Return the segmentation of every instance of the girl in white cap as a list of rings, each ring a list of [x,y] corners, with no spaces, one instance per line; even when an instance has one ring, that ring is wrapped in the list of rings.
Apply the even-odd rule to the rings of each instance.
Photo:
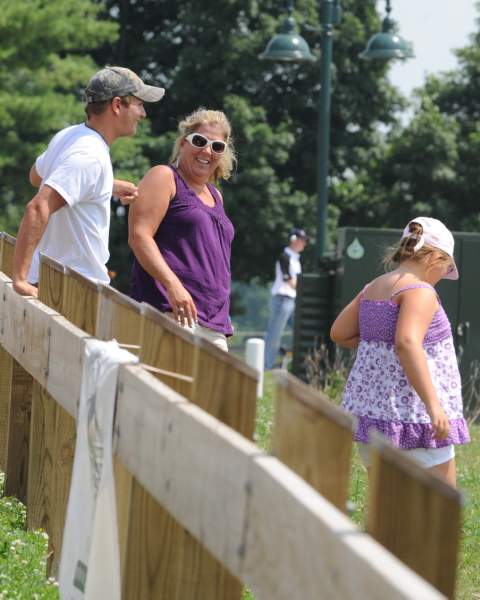
[[[454,444],[463,444],[469,442],[469,434],[462,410],[461,384],[450,324],[434,287],[442,279],[458,279],[458,272],[454,258],[454,240],[450,231],[437,219],[419,216],[408,224],[397,247],[386,258],[386,262],[397,266],[393,270],[375,279],[367,285],[338,316],[331,329],[331,339],[341,346],[358,349],[355,361],[347,382],[342,403],[343,408],[357,417],[358,425],[355,437],[362,458],[368,467],[369,462],[368,441],[369,429],[376,429],[389,438],[394,445],[403,450],[425,467],[455,486],[456,478]]]

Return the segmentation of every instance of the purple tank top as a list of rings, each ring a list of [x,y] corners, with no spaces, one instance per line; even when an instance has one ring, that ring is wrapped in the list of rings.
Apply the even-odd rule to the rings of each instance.
[[[428,284],[412,284],[401,289],[396,292],[387,300],[372,300],[363,298],[364,288],[361,299],[359,317],[360,339],[364,341],[382,341],[394,344],[396,328],[400,307],[397,303],[393,301],[393,298],[403,292],[411,289],[424,288],[430,289],[435,293],[435,289]],[[447,338],[452,335],[450,323],[441,303],[425,335],[424,344],[430,344]]]
[[[212,207],[205,205],[197,195],[186,183],[175,168],[171,166],[175,178],[176,192],[154,237],[155,241],[168,265],[177,276],[192,297],[196,307],[200,324],[216,331],[229,335],[233,333],[229,315],[231,276],[230,266],[231,246],[234,235],[233,225],[226,215],[218,192],[212,184],[207,184],[216,204]],[[164,312],[171,310],[165,289],[149,275],[135,258],[133,265],[131,288],[131,295],[135,300],[146,302]]]

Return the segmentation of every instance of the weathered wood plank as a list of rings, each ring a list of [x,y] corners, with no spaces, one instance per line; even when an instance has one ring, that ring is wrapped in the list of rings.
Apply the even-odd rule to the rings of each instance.
[[[125,597],[132,598],[138,593],[146,600],[163,597],[173,600],[193,600],[194,589],[190,566],[193,558],[201,553],[199,545],[182,526],[175,522],[169,514],[134,480],[132,487],[132,496],[125,575],[123,588]],[[195,338],[190,332],[181,328],[170,319],[149,306],[144,304],[139,358],[141,362],[147,365],[191,377],[194,373],[196,353]],[[164,381],[175,390],[190,397],[192,390],[192,384],[172,377],[156,374],[158,378]],[[199,582],[197,586],[198,593],[203,594],[203,582]],[[157,545],[156,539],[162,539],[161,545]],[[202,561],[197,559],[197,566]]]
[[[458,559],[459,539],[461,523],[462,496],[459,492],[391,447],[378,436],[373,435],[371,478],[367,523],[367,531],[386,548],[449,598],[455,598],[456,568]]]
[[[51,318],[50,351],[48,369],[47,390],[65,410],[72,416],[76,418],[81,388],[81,380],[85,339],[90,337],[61,316]]]
[[[65,275],[65,268],[61,263],[42,254],[40,258],[40,265],[39,286],[38,299],[44,304],[59,313],[61,313],[63,304],[63,292]]]
[[[13,360],[6,350],[0,347],[0,470],[5,473],[7,461],[8,435],[8,427],[10,416],[10,405],[12,378]]]
[[[11,278],[13,274],[13,260],[14,256],[16,239],[12,236],[2,231],[2,234],[0,242],[2,247],[1,252],[1,271],[6,275]]]
[[[0,338],[3,346],[13,358],[22,363],[23,367],[29,373],[39,382],[45,385],[47,376],[50,328],[50,318],[58,313],[33,298],[25,298],[16,293],[8,283],[3,290],[4,312],[10,316],[5,321]],[[36,350],[28,353],[27,349]]]
[[[91,335],[95,335],[98,311],[100,289],[100,285],[83,276],[72,269],[66,267],[66,272],[64,282],[62,310],[59,312],[75,325],[85,332]]]
[[[180,327],[171,319],[148,305],[144,305],[143,310],[140,359],[141,363],[183,375],[190,376],[194,374],[196,355],[196,343],[195,336],[189,331]],[[177,391],[188,398],[192,396],[192,383],[164,375],[157,375],[158,378]]]
[[[141,329],[140,318],[142,311],[142,305],[134,300],[126,296],[110,286],[101,286],[100,291],[96,337],[106,341],[115,339],[121,344],[127,344],[133,346],[138,346],[140,342]],[[128,350],[134,354],[138,354],[138,348],[128,348]]]
[[[253,438],[255,424],[256,402],[256,391],[259,374],[242,361],[221,350],[203,338],[199,338],[197,342],[198,350],[198,357],[195,365],[194,382],[191,399],[196,404],[249,439]]]
[[[3,414],[8,415],[8,424],[6,432],[5,484],[4,491],[5,495],[13,495],[25,503],[27,498],[28,461],[32,387],[32,378],[17,361],[13,361],[11,366],[6,364],[6,373],[11,372],[11,379],[9,405]],[[7,277],[12,277],[13,271],[13,262],[16,238],[4,233],[1,237],[1,270]],[[3,338],[6,329],[13,321],[18,320],[18,314],[12,315],[6,308],[6,295],[10,289],[11,283],[4,283],[2,296],[4,317],[2,322],[1,333]],[[18,336],[22,336],[22,329],[19,330]],[[23,318],[19,324],[23,325]]]
[[[74,459],[76,438],[76,427],[75,416],[61,407],[57,407],[55,418],[55,440],[53,446],[54,473],[53,488],[53,516],[51,520],[51,560],[49,565],[51,573],[56,574],[59,566],[63,536],[63,531],[66,515]],[[60,313],[70,322],[87,334],[95,335],[98,308],[99,291],[100,286],[73,270],[66,267],[63,284],[63,295]]]
[[[4,290],[6,283],[10,284],[11,279],[0,271],[0,304],[1,308],[0,315],[0,341],[2,345],[0,348],[0,470],[5,473],[7,456],[8,424],[10,413],[10,399],[11,389],[12,365],[12,359],[9,353],[4,349],[2,339],[4,331],[4,324],[7,317],[7,314],[3,306],[5,299]],[[0,235],[0,253],[1,255],[3,244],[3,231]]]
[[[340,510],[345,512],[349,486],[353,432],[355,420],[322,395],[289,374],[278,371],[274,374],[277,382],[275,421],[272,438],[272,451],[275,456],[304,479]]]
[[[344,515],[274,457],[268,457],[256,446],[191,403],[186,401],[139,368],[130,366],[120,368],[120,385],[117,410],[118,456],[150,493],[233,574],[251,588],[257,597],[265,600],[338,598],[343,600],[365,598],[370,600],[439,599],[444,597],[422,580],[367,535],[363,533]],[[161,563],[150,557],[146,574],[155,577]],[[166,590],[158,587],[158,595]]]
[[[29,473],[27,493],[27,525],[29,529],[37,529],[41,528],[50,534],[51,530],[51,520],[53,512],[53,473],[54,465],[53,461],[54,451],[53,447],[54,439],[57,403],[47,391],[39,383],[33,382],[31,430],[30,436]]]
[[[14,496],[26,505],[27,499],[27,491],[30,425],[32,392],[32,378],[17,361],[13,360],[10,405],[7,440],[7,458],[6,463],[4,492],[6,496]]]
[[[36,529],[41,527],[51,536],[53,512],[54,460],[55,426],[58,405],[49,393],[39,385],[34,384],[32,396],[32,411],[30,440],[29,473],[27,492],[27,524],[29,528]],[[41,254],[40,261],[39,286],[38,299],[42,302],[43,312],[53,315],[57,315],[62,306],[63,292],[64,266],[56,261]],[[44,353],[47,361],[45,372],[45,381],[41,380],[44,388],[48,377],[50,342],[50,324],[49,320],[48,339],[48,351]]]
[[[114,339],[121,345],[128,345],[131,353],[138,354],[141,334],[142,305],[127,297],[110,286],[101,286],[100,293],[96,337],[106,341]],[[129,524],[132,500],[132,489],[133,479],[131,474],[118,458],[114,456],[113,463],[116,493],[118,537],[119,541],[120,566],[123,582],[127,549]]]
[[[146,487],[159,503],[174,516],[190,534],[197,534],[197,538],[224,559],[228,559],[227,566],[235,565],[238,571],[241,560],[237,550],[245,520],[245,493],[241,483],[247,476],[249,458],[259,452],[256,447],[160,382],[157,386],[151,375],[136,367],[121,370],[119,378],[120,389],[117,404],[118,453],[120,458],[142,486]],[[142,598],[155,597],[177,597],[179,584],[160,576],[172,572],[165,554],[179,550],[171,547],[172,536],[176,539],[170,520],[159,518],[155,523],[164,543],[151,544],[154,552],[147,552],[143,535],[149,535],[148,528],[139,527],[134,537],[128,538],[134,546],[133,551],[149,557],[148,563],[139,566],[144,573],[137,580]],[[203,423],[213,424],[215,431],[232,432],[234,441],[244,452],[236,453],[222,436],[215,435],[211,442],[211,453],[204,454],[204,446],[211,435],[210,428],[193,430],[189,409],[193,410]],[[191,511],[191,499],[186,496],[183,478],[189,478],[195,490],[197,510]],[[142,393],[143,410],[139,412],[131,403],[131,398]],[[143,503],[137,518],[143,523],[146,506],[151,511],[151,503]],[[137,452],[128,456],[124,450],[132,444],[136,444]],[[146,451],[151,442],[155,445],[155,453]],[[192,480],[192,473],[202,472],[201,478]],[[148,422],[156,422],[155,435]],[[222,480],[221,491],[215,487],[219,482],[218,477]],[[153,591],[146,584],[154,582],[156,587]],[[177,405],[185,408],[179,413],[175,409]],[[133,417],[136,427],[128,425]],[[157,517],[158,509],[150,515]],[[184,580],[189,580],[187,572]],[[195,448],[198,442],[199,453]]]

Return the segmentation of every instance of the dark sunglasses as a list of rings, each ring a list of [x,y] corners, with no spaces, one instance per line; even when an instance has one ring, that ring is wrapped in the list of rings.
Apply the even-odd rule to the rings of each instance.
[[[199,133],[192,133],[187,135],[185,139],[189,142],[190,145],[196,148],[205,148],[211,146],[213,152],[217,154],[221,154],[225,152],[227,145],[226,141],[218,140],[211,140],[205,136]]]

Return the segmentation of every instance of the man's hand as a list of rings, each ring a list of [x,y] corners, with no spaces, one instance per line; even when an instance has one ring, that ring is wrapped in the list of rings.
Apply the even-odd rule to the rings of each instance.
[[[25,296],[31,296],[37,298],[38,296],[38,288],[24,280],[13,280],[13,289],[19,294]]]
[[[113,196],[119,199],[122,205],[127,205],[133,203],[137,199],[138,195],[138,189],[136,185],[131,182],[115,179],[113,186]]]

